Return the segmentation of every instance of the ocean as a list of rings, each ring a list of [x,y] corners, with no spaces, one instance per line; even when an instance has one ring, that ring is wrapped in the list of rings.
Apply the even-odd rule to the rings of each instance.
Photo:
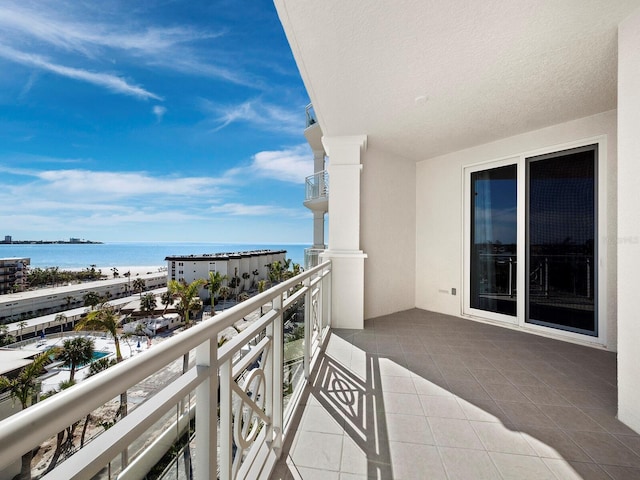
[[[30,267],[58,267],[62,270],[86,268],[93,264],[100,268],[115,266],[166,266],[165,257],[170,255],[209,254],[213,253],[234,252],[263,249],[284,250],[288,251],[286,257],[303,266],[304,262],[304,250],[309,245],[295,244],[233,244],[211,243],[164,243],[142,242],[110,242],[102,244],[0,244],[0,258],[27,257],[31,259]]]

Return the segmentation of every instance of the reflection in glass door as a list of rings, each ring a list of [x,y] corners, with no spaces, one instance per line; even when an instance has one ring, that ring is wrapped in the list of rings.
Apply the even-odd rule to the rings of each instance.
[[[532,323],[590,335],[597,336],[596,305],[597,266],[596,223],[597,208],[596,176],[597,144],[527,159],[527,234],[526,250],[527,254],[526,279],[527,288],[526,321]]]
[[[517,254],[516,250],[517,238],[517,164],[505,166],[471,173],[471,234],[470,265],[470,308],[514,316],[517,311]]]

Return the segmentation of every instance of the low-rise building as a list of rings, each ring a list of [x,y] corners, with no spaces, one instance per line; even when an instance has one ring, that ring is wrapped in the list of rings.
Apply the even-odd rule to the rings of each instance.
[[[125,277],[101,280],[94,282],[60,286],[4,295],[0,299],[0,324],[6,324],[30,318],[67,310],[84,305],[84,296],[89,292],[95,292],[101,297],[109,299],[129,296],[133,290],[133,282],[139,278],[144,279],[146,291],[166,286],[167,276],[165,272],[156,272],[132,277]]]
[[[241,278],[241,290],[250,289],[255,282],[268,278],[269,265],[276,261],[284,262],[286,255],[286,250],[256,250],[250,251],[227,253],[218,253],[194,255],[179,255],[166,257],[168,269],[167,280],[181,280],[187,283],[200,279],[208,280],[210,272],[217,272],[228,277],[227,281],[236,276]],[[201,299],[209,296],[205,286],[199,292]],[[246,273],[252,277],[247,280],[242,279],[242,275]]]
[[[5,258],[0,260],[0,294],[16,291],[22,291],[26,285],[26,274],[28,266],[30,263],[30,258]]]

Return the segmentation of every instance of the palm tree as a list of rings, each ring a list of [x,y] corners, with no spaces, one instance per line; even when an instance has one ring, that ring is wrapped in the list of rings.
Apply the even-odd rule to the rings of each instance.
[[[75,299],[74,298],[73,296],[65,296],[66,306],[66,310],[69,310],[70,308],[71,301]]]
[[[101,298],[99,294],[97,292],[93,291],[89,291],[83,296],[84,302],[84,306],[88,306],[93,310],[97,305],[101,303]]]
[[[214,272],[210,271],[209,274],[209,280],[207,284],[207,287],[210,293],[211,299],[211,315],[213,316],[215,313],[215,297],[218,292],[222,286],[222,282],[228,279],[228,275],[223,275],[217,271]]]
[[[20,321],[17,326],[18,326],[20,333],[19,332],[20,337],[20,341],[24,340],[23,339],[23,329],[28,326],[28,324],[27,322],[23,320],[24,321]]]
[[[140,297],[142,297],[142,293],[145,289],[146,287],[146,283],[144,279],[140,278],[136,278],[133,283],[133,291],[139,293],[140,293]]]
[[[45,366],[50,360],[49,356],[50,352],[47,351],[35,357],[33,362],[24,367],[15,378],[10,379],[5,376],[0,376],[0,391],[4,390],[8,390],[12,399],[19,401],[23,410],[28,407],[29,400],[33,398],[38,391],[39,385],[37,381]],[[31,480],[31,463],[33,456],[33,449],[22,456],[20,480]]]
[[[113,273],[113,278],[117,278],[119,277],[119,273],[117,267],[112,267],[111,270]]]
[[[131,273],[132,272],[128,271],[127,272],[123,274],[128,280],[128,284],[125,284],[125,293],[128,293],[131,288]]]
[[[173,305],[174,301],[173,294],[168,290],[161,294],[161,302],[164,306],[165,307],[162,313],[163,317],[167,310],[170,305]]]
[[[64,324],[68,323],[67,322],[67,317],[64,313],[61,313],[57,314],[54,320],[55,322],[60,323],[61,329],[61,335],[63,332],[64,328]]]
[[[157,303],[155,295],[151,293],[148,293],[141,297],[140,304],[141,310],[148,315],[154,311],[157,307]]]
[[[251,287],[254,287],[256,285],[255,278],[259,275],[259,271],[260,270],[257,269],[253,270],[252,275],[253,276],[252,283]]]
[[[82,319],[76,325],[75,330],[85,330],[89,329],[101,331],[105,331],[111,335],[114,341],[117,362],[122,361],[122,357],[120,347],[118,331],[120,324],[120,316],[113,306],[107,303],[102,303],[99,307],[91,311]]]
[[[246,279],[247,281],[250,277],[250,274],[247,272],[245,272],[241,274],[243,281],[243,291],[246,290]]]
[[[258,283],[258,291],[259,293],[263,293],[265,291],[266,285],[266,281],[264,280],[260,280]],[[263,313],[263,305],[261,305],[260,310],[260,314],[262,317]]]
[[[87,378],[105,370],[116,363],[113,359],[111,359],[104,357],[91,363],[89,370],[85,378]],[[86,416],[81,435],[80,448],[84,446],[87,428],[91,419],[91,412]]]
[[[4,324],[3,324],[1,325],[0,326],[0,346],[3,346],[8,345],[14,342],[15,341],[14,337],[8,334],[8,326]]]
[[[206,282],[202,279],[198,279],[188,284],[184,280],[178,281],[174,280],[170,280],[167,286],[173,297],[179,301],[177,308],[187,328],[190,326],[190,312],[194,310],[196,301],[200,302],[198,295],[198,290]]]
[[[118,334],[118,329],[120,325],[120,316],[113,306],[107,303],[103,303],[96,309],[90,312],[76,325],[75,330],[81,330],[92,329],[109,333],[114,340],[114,344],[116,352],[116,362],[120,363],[123,359],[120,346],[120,338]],[[120,396],[120,407],[117,413],[123,418],[127,415],[127,394],[125,390]]]
[[[70,368],[70,374],[69,381],[73,383],[77,367],[88,363],[93,359],[94,347],[94,342],[91,338],[76,337],[76,338],[65,340],[62,347],[56,354],[56,359],[63,361],[63,366]]]
[[[231,295],[231,291],[230,287],[226,286],[224,286],[220,288],[219,293],[220,295],[223,299],[223,312],[224,310],[224,303],[226,303],[226,299]]]

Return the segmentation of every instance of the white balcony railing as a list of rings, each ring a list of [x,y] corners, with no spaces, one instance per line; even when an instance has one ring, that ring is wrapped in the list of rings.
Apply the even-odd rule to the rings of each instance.
[[[331,263],[325,262],[187,330],[154,346],[146,352],[126,360],[0,422],[0,470],[20,459],[22,455],[127,391],[134,391],[139,383],[153,375],[168,372],[170,365],[191,353],[191,365],[185,372],[163,380],[157,392],[139,405],[129,404],[129,414],[68,458],[43,478],[83,479],[92,477],[108,467],[111,477],[118,471],[117,456],[124,461],[117,478],[142,478],[156,462],[158,438],[173,435],[195,415],[195,432],[194,479],[258,478],[267,476],[282,444],[287,422],[329,326]],[[219,347],[217,334],[257,311],[261,313],[256,321]],[[144,444],[135,453],[132,444]],[[172,423],[166,421],[167,414],[176,420]],[[146,438],[154,430],[156,438]],[[167,424],[162,431],[154,427]]]
[[[305,107],[306,123],[306,128],[307,128],[317,123],[317,121],[313,107],[314,106],[310,103]]]
[[[305,182],[305,201],[310,201],[322,198],[327,198],[329,193],[329,179],[328,172],[325,170],[306,177]]]
[[[323,249],[317,248],[306,248],[304,251],[304,267],[306,271],[318,265],[320,261],[320,254],[326,250],[326,244]]]

